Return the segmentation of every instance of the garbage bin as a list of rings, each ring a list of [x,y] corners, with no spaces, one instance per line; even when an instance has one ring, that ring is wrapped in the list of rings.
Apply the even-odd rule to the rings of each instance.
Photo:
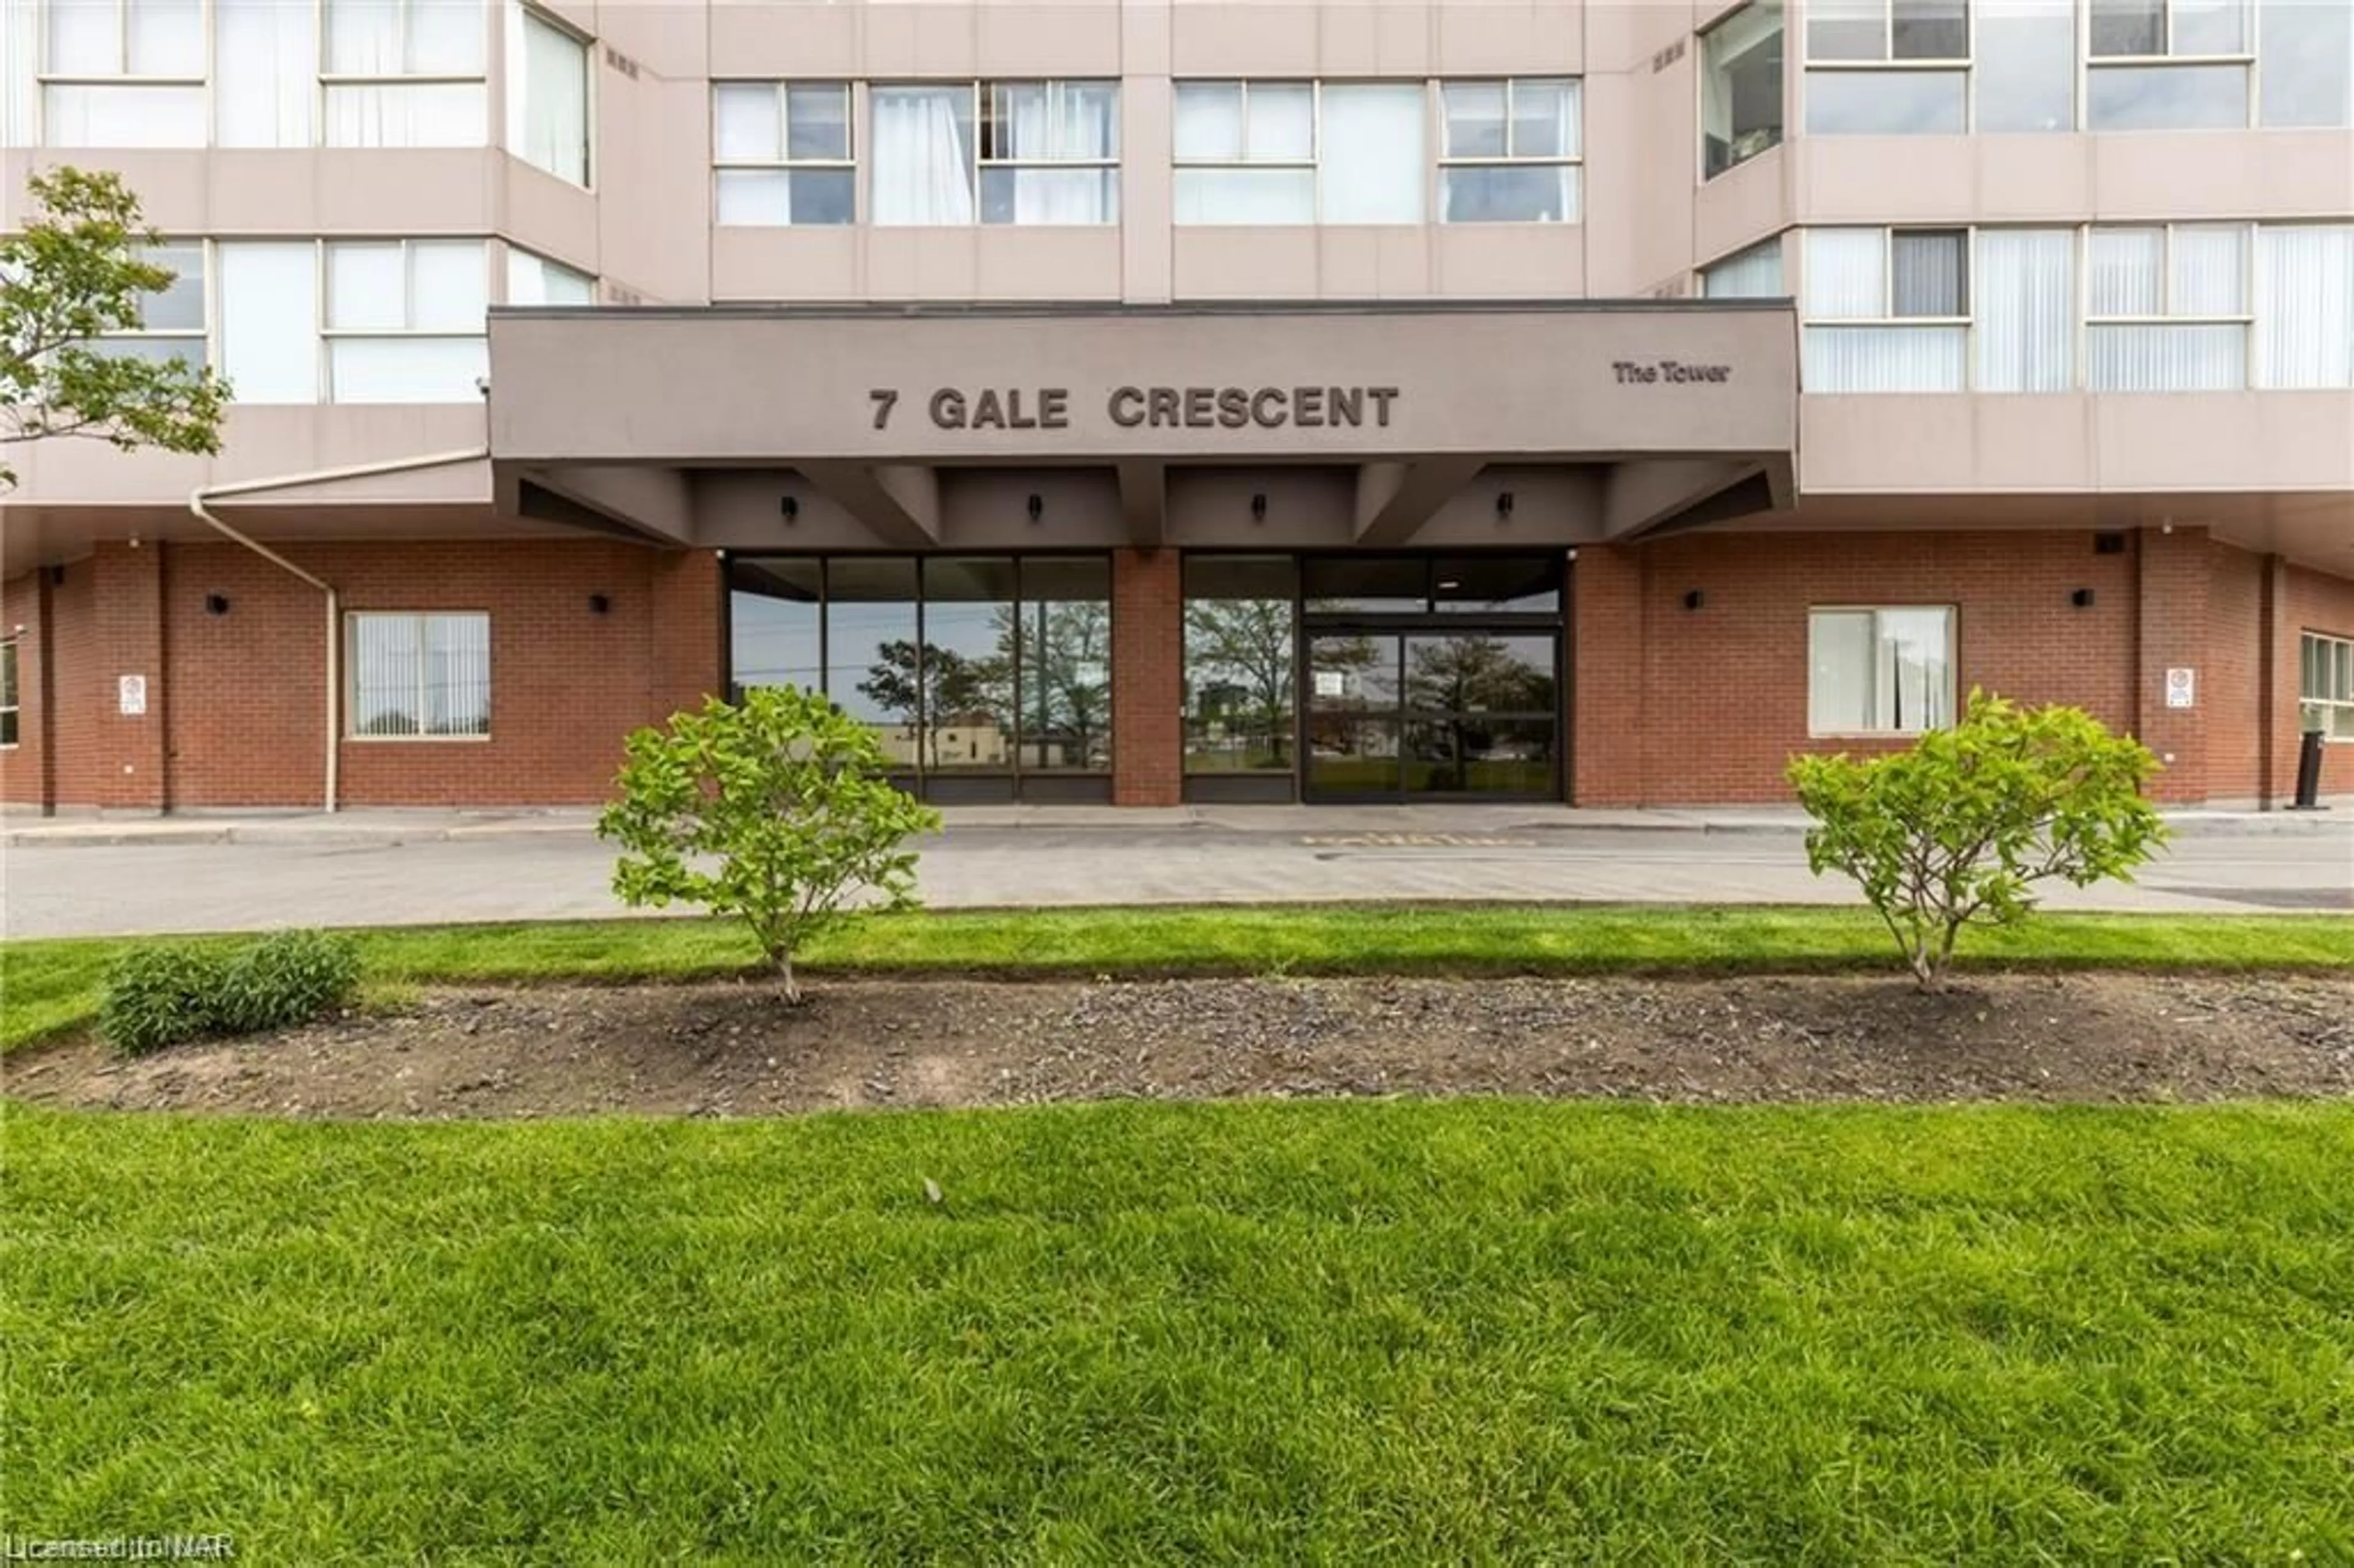
[[[2308,730],[2302,735],[2293,810],[2308,810],[2327,809],[2318,806],[2319,780],[2324,751],[2324,736],[2320,730]]]

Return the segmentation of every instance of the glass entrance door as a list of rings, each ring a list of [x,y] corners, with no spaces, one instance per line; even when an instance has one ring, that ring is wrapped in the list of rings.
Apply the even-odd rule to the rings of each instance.
[[[1363,629],[1317,630],[1309,635],[1302,749],[1307,799],[1331,801],[1464,798],[1547,799],[1556,794],[1559,633],[1516,627],[1497,630],[1448,626],[1435,630],[1396,632]]]

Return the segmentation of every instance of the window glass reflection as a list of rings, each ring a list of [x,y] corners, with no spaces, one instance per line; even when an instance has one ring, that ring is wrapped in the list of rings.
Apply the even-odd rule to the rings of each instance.
[[[1370,556],[1310,557],[1303,564],[1305,607],[1310,614],[1351,611],[1390,613],[1421,611],[1427,609],[1427,561],[1419,557]]]
[[[1292,769],[1296,666],[1292,624],[1298,576],[1288,556],[1193,556],[1184,561],[1184,768],[1191,773]]]
[[[1040,559],[1023,562],[1018,633],[1020,698],[1018,708],[1022,767],[1027,771],[1107,770],[1111,767],[1109,563],[1093,556],[1081,559]]]
[[[922,642],[923,766],[927,771],[1006,769],[1012,766],[1013,747],[1014,567],[1011,557],[941,557],[925,562]]]
[[[738,686],[790,685],[819,692],[824,687],[821,651],[821,567],[816,559],[737,560],[729,562],[731,674]]]
[[[917,763],[920,702],[914,673],[917,655],[917,567],[913,558],[835,558],[827,563],[827,693],[839,708],[870,726],[890,762],[909,768]]]
[[[1555,639],[1550,636],[1503,636],[1474,633],[1452,636],[1415,636],[1405,640],[1405,705],[1410,709],[1444,712],[1522,714],[1543,718],[1553,707]]]
[[[1555,556],[1502,556],[1439,557],[1433,565],[1434,609],[1440,612],[1472,613],[1551,613],[1560,609],[1560,562]]]

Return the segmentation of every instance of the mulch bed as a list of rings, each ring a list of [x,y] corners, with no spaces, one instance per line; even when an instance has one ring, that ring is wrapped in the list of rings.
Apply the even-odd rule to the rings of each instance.
[[[436,990],[399,1013],[352,1015],[267,1037],[187,1045],[125,1062],[84,1038],[12,1056],[5,1070],[9,1096],[58,1105],[348,1118],[497,1118],[607,1112],[742,1116],[850,1107],[1014,1105],[1051,1101],[1479,1094],[1686,1102],[2192,1101],[2354,1094],[2354,1012],[2344,980],[2127,974],[1979,974],[1932,997],[1894,978],[1808,976],[1692,979],[1225,979],[1032,982],[818,979],[801,1008],[754,983]]]

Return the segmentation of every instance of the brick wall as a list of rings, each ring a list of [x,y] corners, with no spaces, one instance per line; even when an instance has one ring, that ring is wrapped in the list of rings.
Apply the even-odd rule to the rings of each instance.
[[[2270,653],[2267,631],[2272,562],[2265,557],[2217,543],[2210,546],[2206,648],[2197,696],[2205,715],[2205,785],[2209,799],[2253,801],[2266,793],[2265,734],[2269,696],[2264,674]]]
[[[338,740],[344,806],[479,806],[591,803],[604,799],[627,731],[697,703],[720,682],[718,569],[716,558],[605,541],[290,545],[287,556],[339,588],[343,609],[483,610],[491,616],[492,735],[482,741]],[[226,545],[101,546],[89,562],[71,563],[52,596],[50,653],[58,687],[55,802],[68,807],[316,807],[324,797],[326,605],[320,591],[248,551]],[[115,714],[115,676],[137,666],[149,676],[149,713],[142,722]],[[10,768],[10,797],[34,798]],[[224,614],[207,610],[213,596],[228,601]],[[592,594],[609,600],[605,614],[591,610]]]
[[[1575,799],[1585,805],[1766,803],[1787,800],[1782,771],[1791,753],[1829,744],[1858,753],[1904,744],[1808,737],[1808,610],[1817,605],[1956,605],[1959,690],[1976,685],[2024,701],[2075,703],[2115,726],[2134,723],[2135,555],[2096,556],[2091,533],[1987,532],[1935,534],[1698,534],[1626,549],[1580,549],[1575,567]],[[2069,601],[2077,588],[2093,589],[2093,604],[2079,609]],[[1690,591],[1702,593],[1700,609],[1684,608]]]
[[[1121,550],[1114,553],[1112,589],[1112,702],[1114,800],[1117,805],[1168,806],[1182,800],[1182,609],[1180,556],[1174,549]]]

